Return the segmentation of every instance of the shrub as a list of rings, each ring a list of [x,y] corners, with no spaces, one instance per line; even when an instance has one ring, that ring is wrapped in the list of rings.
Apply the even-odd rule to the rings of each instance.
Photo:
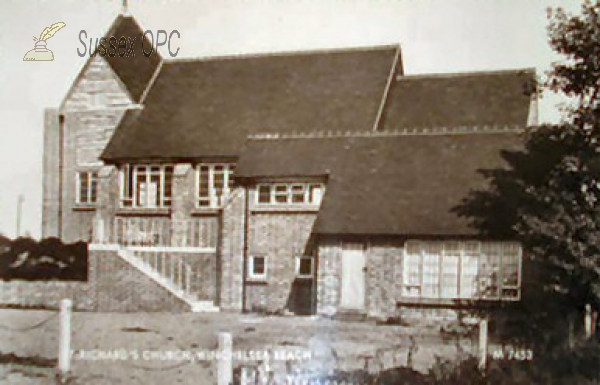
[[[30,238],[21,237],[10,242],[8,250],[0,255],[0,279],[7,280],[52,280],[83,281],[87,280],[88,256],[87,243],[79,242],[72,244],[64,244],[57,238],[47,238],[38,242]]]

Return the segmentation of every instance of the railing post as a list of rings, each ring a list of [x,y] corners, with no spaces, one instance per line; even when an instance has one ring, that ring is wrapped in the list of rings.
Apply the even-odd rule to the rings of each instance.
[[[60,323],[59,342],[58,365],[58,373],[60,381],[64,381],[67,377],[70,370],[70,359],[71,325],[71,321],[72,301],[69,299],[63,299],[60,303]]]
[[[183,272],[183,268],[182,263],[183,263],[180,259],[178,264],[179,272],[179,287],[182,287],[183,280],[182,278]]]
[[[174,281],[174,277],[175,271],[174,262],[172,256],[173,255],[169,255],[168,258],[170,262],[170,277],[172,281]]]
[[[191,269],[190,267],[186,265],[186,292],[191,292],[190,288],[191,286]]]

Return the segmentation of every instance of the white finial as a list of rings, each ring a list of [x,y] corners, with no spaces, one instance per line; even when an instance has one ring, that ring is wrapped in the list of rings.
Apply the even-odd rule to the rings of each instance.
[[[128,4],[128,0],[123,0],[122,3],[122,14],[124,15],[128,15],[129,13]]]

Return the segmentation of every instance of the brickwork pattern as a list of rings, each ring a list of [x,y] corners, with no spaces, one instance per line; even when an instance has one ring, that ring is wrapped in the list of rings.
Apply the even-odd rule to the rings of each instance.
[[[104,312],[151,312],[156,311],[185,312],[190,311],[189,306],[150,278],[123,260],[113,251],[90,251],[91,278],[96,296],[96,310]]]
[[[293,296],[292,290],[296,275],[296,257],[306,255],[309,240],[317,213],[299,213],[291,211],[283,213],[273,212],[254,212],[250,214],[249,241],[249,255],[267,256],[267,277],[264,292],[267,304],[251,302],[257,300],[262,301],[260,296],[247,296],[246,308],[250,309],[258,307],[266,307],[267,312],[280,312],[284,310],[292,310],[290,301]]]
[[[220,298],[219,305],[222,310],[242,312],[243,297],[244,252],[245,224],[245,219],[246,196],[244,189],[236,189],[233,193],[231,199],[223,208],[220,226],[221,230],[219,242],[218,257],[219,272],[217,280],[220,289],[219,298]]]
[[[92,231],[93,208],[77,207],[75,177],[78,171],[97,171],[102,165],[98,157],[112,135],[125,110],[131,103],[128,93],[118,77],[103,58],[97,57],[89,61],[71,89],[60,112],[65,117],[62,129],[62,145],[60,142],[61,130],[57,113],[47,113],[45,124],[44,153],[44,174],[43,195],[44,199],[43,222],[43,236],[59,235],[59,229],[61,238],[64,242],[86,241],[90,239]]]
[[[368,243],[366,251],[366,263],[367,267],[366,288],[366,297],[367,315],[373,318],[387,318],[396,315],[396,303],[400,292],[401,294],[401,278],[403,249],[402,244],[392,243]]]
[[[44,141],[43,164],[43,197],[42,220],[42,237],[54,237],[58,236],[59,226],[58,203],[60,194],[59,177],[59,150],[60,132],[59,115],[57,110],[53,109],[46,109],[44,117]]]
[[[74,308],[78,310],[95,310],[95,296],[91,285],[86,282],[46,281],[0,281],[0,306],[19,307],[36,307],[52,309],[59,309],[60,300],[67,298],[72,299]]]
[[[172,253],[172,257],[179,258],[189,266],[192,270],[191,291],[198,294],[198,298],[202,300],[208,300],[216,302],[217,300],[216,275],[217,277],[217,258],[215,254],[209,253],[181,253]]]
[[[366,274],[365,285],[365,314],[372,318],[386,318],[397,315],[396,304],[400,292],[403,248],[401,243],[390,243],[366,242],[365,253]],[[318,256],[319,264],[318,272],[317,307],[317,313],[328,316],[333,316],[340,310],[339,305],[341,296],[342,274],[342,261],[341,256],[343,247],[341,242],[334,240],[328,240],[320,243]]]
[[[319,244],[317,278],[317,313],[321,315],[332,316],[337,312],[340,300],[341,280],[342,269],[341,262],[341,244],[332,241]]]
[[[253,312],[257,312],[261,313],[269,311],[267,306],[268,302],[267,298],[268,288],[265,284],[255,284],[249,283],[251,284],[246,284],[245,292],[246,298],[246,310]]]

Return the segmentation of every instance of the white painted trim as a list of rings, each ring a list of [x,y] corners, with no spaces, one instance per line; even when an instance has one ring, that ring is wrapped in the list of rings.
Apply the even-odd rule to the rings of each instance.
[[[106,244],[94,243],[90,243],[87,248],[91,251],[115,251],[120,249],[120,246],[116,244]]]
[[[253,255],[248,257],[248,264],[247,279],[250,281],[257,281],[261,282],[266,280],[268,276],[268,257],[265,255]],[[264,258],[264,274],[253,274],[254,266],[254,258]]]
[[[255,188],[254,201],[255,206],[263,208],[264,207],[291,206],[311,206],[318,207],[322,200],[324,188],[324,183],[298,182],[276,182],[274,183],[258,183]],[[292,198],[293,196],[292,190],[294,186],[304,186],[304,202],[293,202]],[[276,188],[279,186],[286,186],[286,191],[285,193],[287,197],[286,202],[277,202],[275,198],[279,195],[276,194]],[[270,201],[268,203],[264,202],[260,202],[260,196],[259,191],[262,186],[267,186],[269,190]],[[311,202],[310,190],[312,186],[317,186],[321,191],[320,196],[317,202]],[[283,196],[282,192],[279,196]]]
[[[186,303],[190,308],[190,310],[194,310],[196,305],[197,307],[201,301],[191,299],[188,294],[187,296],[182,289],[169,279],[164,277],[153,269],[148,268],[148,265],[130,252],[133,250],[122,248],[117,249],[117,255],[122,259],[134,267],[175,296]]]
[[[422,244],[426,244],[428,241],[410,240],[405,243],[403,253],[401,295],[406,298],[412,298],[438,300],[460,299],[471,300],[494,301],[519,301],[521,297],[522,287],[522,246],[516,242],[482,241],[459,241],[462,246],[474,242],[477,244],[477,251],[472,255],[468,255],[474,257],[477,264],[477,283],[476,281],[478,291],[481,277],[480,266],[483,255],[482,245],[489,244],[507,245],[512,244],[518,246],[517,259],[518,276],[517,285],[505,285],[503,281],[504,263],[504,252],[500,252],[501,257],[498,261],[498,291],[497,295],[484,297],[479,293],[472,297],[462,296],[461,289],[461,282],[464,277],[464,260],[467,254],[464,247],[459,250],[458,271],[461,275],[457,277],[458,290],[456,299],[455,297],[442,297],[443,263],[445,256],[445,247],[443,241],[432,241],[435,242],[441,242],[443,246],[442,252],[439,256],[439,260],[440,266],[437,274],[438,278],[439,292],[437,297],[433,296],[423,295],[424,284],[423,279],[425,272],[423,262],[424,250],[417,254],[409,254],[419,256],[420,272],[419,281],[419,285],[408,285],[409,280],[408,247],[410,243]],[[513,289],[517,291],[517,297],[507,297],[503,296],[503,289]],[[411,295],[407,293],[406,287],[420,287],[420,295]]]
[[[161,57],[159,64],[155,70],[145,89],[140,97],[139,104],[143,105],[146,99],[148,94],[153,86],[161,71],[164,61]]]
[[[165,171],[167,167],[173,167],[173,176],[175,173],[175,164],[155,164],[145,163],[143,164],[126,164],[119,169],[121,176],[120,180],[121,184],[120,188],[119,207],[124,208],[143,209],[147,208],[152,209],[163,209],[171,207],[172,197],[168,200],[169,205],[165,204],[166,197],[165,196]],[[158,167],[161,169],[158,173],[160,188],[157,187],[157,191],[159,203],[154,205],[148,205],[148,194],[146,194],[146,200],[145,205],[137,205],[137,176],[140,169],[144,169],[145,173],[145,181],[146,185],[150,185],[152,175],[157,175],[150,170],[154,167]],[[125,172],[122,171],[129,167],[129,172],[133,173],[132,182],[133,186],[129,186],[132,191],[132,199],[131,206],[125,206],[123,203],[126,198],[124,195],[125,191],[125,185],[129,182],[129,178],[126,178]]]
[[[126,246],[127,249],[133,251],[148,252],[171,253],[186,253],[207,254],[211,254],[216,253],[216,248],[181,247],[169,246]],[[115,251],[124,248],[124,247],[118,244],[112,244],[91,243],[88,245],[89,250],[98,251]]]
[[[75,204],[82,206],[95,206],[97,200],[98,188],[98,170],[81,170],[75,172]],[[87,174],[87,186],[86,186],[88,194],[87,201],[82,201],[81,192],[81,174]],[[92,193],[92,186],[94,181],[96,182],[96,186],[95,190],[96,200],[91,201]]]
[[[157,252],[164,253],[162,252],[181,253],[216,253],[216,248],[207,247],[203,248],[196,247],[176,246],[127,246],[126,248],[132,251],[153,252]]]
[[[196,164],[195,168],[196,172],[195,189],[195,208],[200,210],[205,209],[220,209],[223,205],[223,199],[231,190],[229,186],[229,182],[233,177],[235,163],[220,162],[216,163],[207,163],[205,162]],[[201,171],[201,167],[208,167],[208,192],[209,206],[200,206],[200,191]],[[214,183],[215,170],[215,166],[223,166],[223,190],[221,196],[216,195]]]
[[[398,44],[397,48],[388,77],[384,91],[373,126],[372,131],[378,131],[378,129],[388,97],[391,86],[395,78],[395,74],[401,53],[401,49]]]
[[[301,278],[314,278],[315,270],[315,258],[310,256],[296,256],[296,264],[295,273],[296,277]],[[311,270],[309,274],[301,274],[300,271],[301,259],[309,259],[311,262]]]

